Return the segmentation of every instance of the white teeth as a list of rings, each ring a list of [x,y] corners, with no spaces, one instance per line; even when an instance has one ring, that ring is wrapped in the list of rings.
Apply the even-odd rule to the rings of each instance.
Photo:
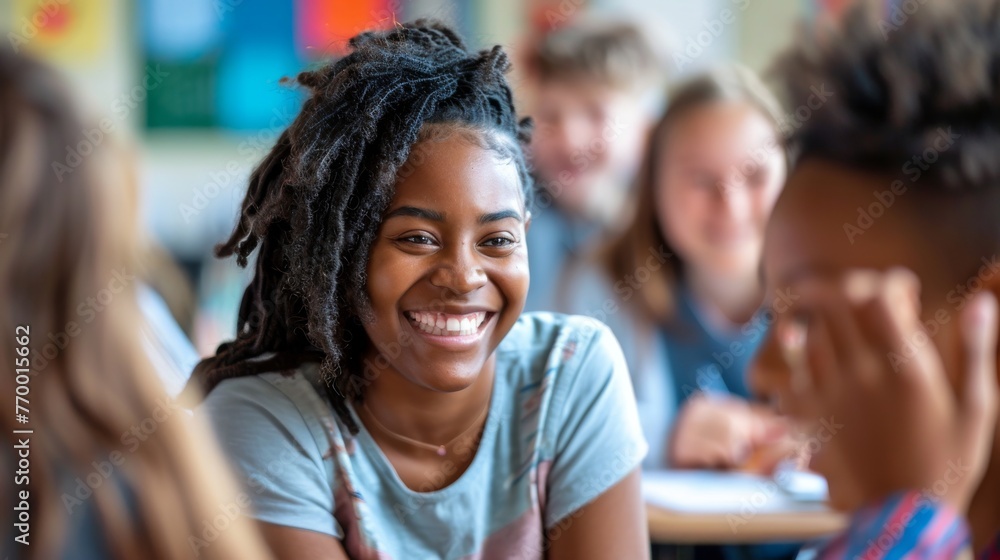
[[[462,336],[475,334],[486,318],[486,312],[477,312],[461,316],[451,316],[441,313],[419,312],[409,312],[409,316],[414,325],[425,333],[441,336]]]

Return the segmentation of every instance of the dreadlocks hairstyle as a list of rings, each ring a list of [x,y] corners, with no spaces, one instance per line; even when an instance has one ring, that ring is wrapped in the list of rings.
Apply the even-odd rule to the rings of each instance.
[[[969,0],[921,3],[917,10],[904,11],[899,2],[861,1],[848,12],[839,27],[814,34],[779,59],[775,69],[784,82],[788,107],[815,107],[818,99],[823,103],[789,130],[792,146],[802,160],[816,157],[861,170],[899,178],[908,189],[903,204],[913,208],[924,228],[933,233],[934,241],[950,247],[941,266],[959,270],[1000,249],[1000,159],[995,156],[1000,147],[1000,3],[996,0]]]
[[[225,379],[270,371],[281,371],[318,359],[326,393],[335,411],[353,434],[358,430],[345,404],[361,397],[365,382],[360,369],[360,357],[369,344],[362,323],[371,311],[366,291],[366,271],[370,249],[398,179],[418,165],[419,145],[440,133],[458,132],[516,162],[527,206],[531,203],[532,185],[522,148],[530,139],[530,121],[517,119],[510,88],[504,76],[511,64],[500,46],[472,53],[453,30],[437,22],[421,20],[386,31],[365,32],[349,40],[350,53],[332,64],[299,74],[295,80],[312,94],[297,117],[252,174],[237,225],[230,238],[216,248],[217,257],[236,255],[238,264],[245,267],[252,252],[259,248],[254,276],[241,301],[236,340],[220,345],[215,356],[200,363],[195,374],[206,392]]]

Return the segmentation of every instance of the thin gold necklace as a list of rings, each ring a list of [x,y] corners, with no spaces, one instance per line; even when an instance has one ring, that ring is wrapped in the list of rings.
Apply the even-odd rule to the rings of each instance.
[[[439,456],[444,457],[447,453],[447,448],[468,433],[486,414],[490,408],[488,402],[478,417],[461,433],[445,444],[439,445],[430,444],[423,442],[404,436],[393,431],[381,424],[374,414],[368,407],[366,401],[362,401],[362,405],[376,427],[388,435],[396,439],[417,447],[435,452]]]

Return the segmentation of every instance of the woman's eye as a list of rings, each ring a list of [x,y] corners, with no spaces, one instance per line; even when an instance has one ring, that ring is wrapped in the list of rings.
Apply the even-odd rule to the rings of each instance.
[[[404,237],[400,240],[410,243],[421,245],[432,245],[435,243],[433,239],[429,237],[421,235],[414,235],[410,236]]]
[[[507,247],[516,243],[512,239],[505,237],[495,237],[485,241],[483,244],[488,247]]]

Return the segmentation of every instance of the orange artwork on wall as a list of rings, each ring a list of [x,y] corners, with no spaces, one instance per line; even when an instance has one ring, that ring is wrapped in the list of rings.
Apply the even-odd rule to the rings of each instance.
[[[112,19],[108,0],[14,0],[12,26],[7,39],[14,49],[32,52],[46,59],[73,62],[89,62],[97,59],[106,46],[107,26]]]
[[[397,16],[401,10],[400,0],[298,0],[295,5],[296,41],[302,53],[309,58],[318,58],[330,54],[343,53],[349,38],[365,30],[390,27],[395,24]]]

